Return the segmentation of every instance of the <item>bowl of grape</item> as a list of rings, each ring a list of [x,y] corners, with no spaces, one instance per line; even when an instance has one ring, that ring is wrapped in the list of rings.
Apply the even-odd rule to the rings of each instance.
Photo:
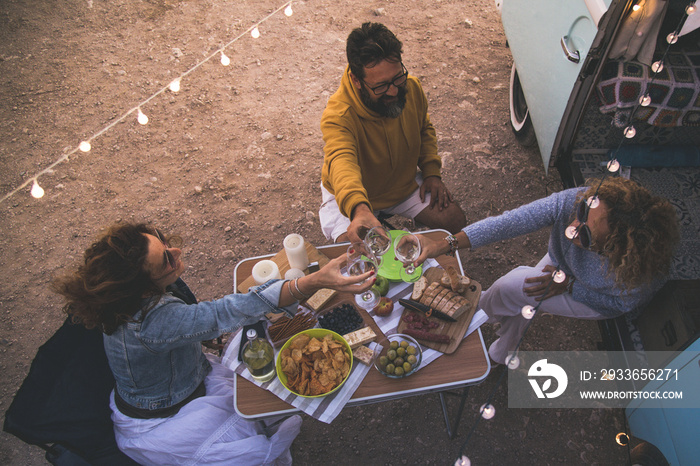
[[[377,370],[384,375],[390,378],[404,378],[414,373],[420,367],[422,359],[422,351],[420,346],[414,338],[404,334],[390,334],[384,339],[378,342],[374,352],[374,365]]]

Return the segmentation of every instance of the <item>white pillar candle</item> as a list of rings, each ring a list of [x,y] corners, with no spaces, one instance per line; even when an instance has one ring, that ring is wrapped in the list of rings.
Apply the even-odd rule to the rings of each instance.
[[[298,278],[304,277],[305,276],[304,272],[300,269],[296,268],[291,268],[285,272],[285,279],[288,280],[292,280]]]
[[[272,279],[280,279],[281,277],[279,269],[276,263],[270,260],[262,260],[255,264],[252,270],[252,275],[256,283],[256,284],[260,285]]]
[[[283,243],[284,247],[290,267],[302,270],[306,269],[308,267],[309,261],[305,246],[303,237],[298,234],[290,234],[285,238]]]

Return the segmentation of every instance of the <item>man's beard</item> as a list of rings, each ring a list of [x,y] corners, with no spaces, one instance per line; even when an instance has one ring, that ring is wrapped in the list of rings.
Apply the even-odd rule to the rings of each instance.
[[[406,87],[398,87],[398,92],[395,100],[391,102],[386,102],[384,99],[388,96],[384,95],[375,101],[371,99],[369,92],[363,85],[360,90],[360,96],[363,103],[366,107],[383,117],[392,118],[397,118],[402,112],[406,103]]]

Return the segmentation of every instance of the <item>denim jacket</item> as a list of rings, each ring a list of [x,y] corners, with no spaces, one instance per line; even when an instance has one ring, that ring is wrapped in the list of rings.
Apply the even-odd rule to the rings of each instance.
[[[215,338],[223,333],[232,332],[243,326],[257,322],[268,312],[285,312],[291,315],[296,311],[296,303],[284,309],[276,307],[284,280],[272,280],[245,294],[232,294],[213,301],[188,304],[170,294],[163,294],[142,319],[142,310],[133,315],[135,321],[123,324],[111,335],[104,335],[104,345],[108,360],[116,382],[116,390],[123,400],[137,408],[154,410],[170,407],[187,398],[203,380],[211,369],[201,349],[201,341]],[[144,300],[144,309],[148,309],[152,301]]]

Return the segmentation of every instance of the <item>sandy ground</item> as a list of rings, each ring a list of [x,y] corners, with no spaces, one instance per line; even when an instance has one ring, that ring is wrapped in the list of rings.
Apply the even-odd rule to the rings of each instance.
[[[319,119],[328,97],[336,90],[345,63],[344,44],[350,30],[366,21],[384,21],[404,43],[404,62],[411,73],[421,79],[428,96],[445,168],[443,178],[471,222],[504,211],[562,188],[555,174],[546,175],[538,151],[520,148],[508,127],[508,80],[512,61],[495,7],[490,0],[299,1],[294,3],[291,18],[276,9],[284,4],[260,0],[115,0],[2,0],[0,8],[0,193],[3,197],[37,174],[46,196],[38,200],[30,196],[28,186],[0,203],[0,334],[1,412],[6,411],[38,348],[62,323],[61,301],[47,289],[52,276],[73,265],[100,229],[117,220],[147,220],[184,237],[185,279],[200,299],[214,299],[232,291],[232,273],[237,262],[245,257],[278,252],[287,233],[298,232],[314,245],[324,244],[317,217],[322,149]],[[298,464],[451,464],[457,457],[481,405],[493,388],[499,373],[497,369],[483,384],[472,389],[457,437],[451,441],[446,434],[437,394],[346,410],[329,427],[308,417],[292,451]],[[621,410],[508,410],[505,384],[496,390],[497,417],[479,424],[466,449],[474,464],[622,464],[626,452],[614,443],[614,435],[623,427]],[[485,287],[517,264],[535,264],[546,250],[546,231],[462,255],[465,271]],[[534,323],[522,349],[595,349],[599,337],[596,324],[543,316]],[[0,436],[0,464],[45,464],[42,451],[2,432]],[[181,92],[158,92],[183,73]],[[231,66],[222,66],[215,51],[225,45]],[[261,37],[255,40],[245,31],[268,16],[260,26]],[[136,122],[137,105],[151,118],[145,127]],[[92,140],[90,153],[75,152],[80,140]],[[494,328],[483,326],[487,344],[494,340]],[[66,154],[70,157],[45,174],[41,172]]]

